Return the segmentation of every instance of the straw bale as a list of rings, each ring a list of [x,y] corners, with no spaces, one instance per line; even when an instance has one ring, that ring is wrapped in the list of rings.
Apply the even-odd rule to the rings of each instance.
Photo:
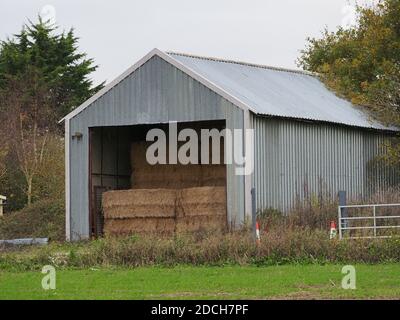
[[[132,189],[128,190],[110,191],[103,193],[102,203],[103,207],[104,217],[109,218],[156,217],[175,217],[176,190],[172,189]]]
[[[176,223],[174,218],[132,218],[128,219],[105,219],[104,230],[105,235],[122,235],[136,233],[149,233],[153,232],[162,233],[173,233],[175,230]]]
[[[179,217],[184,216],[226,216],[226,191],[225,187],[200,187],[198,188],[189,188],[183,189],[178,192],[177,210],[177,214]]]

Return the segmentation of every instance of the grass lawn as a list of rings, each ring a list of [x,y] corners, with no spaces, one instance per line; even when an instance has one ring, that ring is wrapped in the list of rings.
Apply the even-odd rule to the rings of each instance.
[[[151,267],[144,267],[133,269],[99,269],[77,270],[57,270],[57,289],[46,291],[42,289],[41,282],[43,275],[39,272],[18,272],[0,271],[0,299],[273,299],[277,298],[290,299],[311,299],[348,298],[355,299],[381,298],[400,299],[400,264],[382,264],[380,265],[356,265],[356,290],[345,290],[341,288],[341,281],[342,277],[340,265],[291,265],[264,267],[251,266],[247,267],[234,266],[224,267],[199,267],[181,266],[173,268]]]

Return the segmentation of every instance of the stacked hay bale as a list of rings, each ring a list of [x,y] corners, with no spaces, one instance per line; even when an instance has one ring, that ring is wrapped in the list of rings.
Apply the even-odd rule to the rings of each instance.
[[[226,227],[226,166],[222,164],[205,164],[201,165],[191,164],[187,165],[177,164],[160,165],[162,164],[150,165],[146,159],[146,150],[150,143],[142,140],[131,144],[131,166],[132,170],[131,181],[132,190],[111,191],[103,193],[103,208],[105,223],[103,232],[107,235],[117,235],[130,233],[151,232],[163,233],[196,231],[202,229],[221,229]],[[223,154],[223,146],[220,150]]]
[[[205,164],[201,165],[193,164],[184,165],[180,164],[160,164],[150,165],[146,159],[146,152],[149,142],[141,141],[132,143],[131,150],[131,166],[132,170],[131,179],[131,184],[132,188],[137,189],[168,188],[175,188],[178,186],[181,188],[187,188],[207,186],[225,186],[226,180],[226,166],[223,164]]]
[[[198,188],[190,188],[182,189],[177,192],[177,209],[176,232],[188,232],[200,230],[220,230],[226,228],[226,191],[224,187],[200,187]]]
[[[212,164],[208,164],[206,165],[198,165],[201,169],[201,186],[218,186],[222,187],[226,185],[226,166],[223,164],[214,165]]]
[[[134,190],[110,191],[103,193],[102,203],[105,221],[104,228],[105,235],[117,235],[140,232],[156,232],[169,233],[175,231],[176,190],[170,189],[138,189]]]
[[[103,208],[105,221],[104,230],[105,235],[120,235],[134,233],[143,233],[154,232],[161,233],[184,232],[190,232],[200,230],[207,230],[222,229],[226,227],[226,192],[225,187],[199,187],[197,188],[171,189],[138,189],[119,191],[111,191],[103,193]]]

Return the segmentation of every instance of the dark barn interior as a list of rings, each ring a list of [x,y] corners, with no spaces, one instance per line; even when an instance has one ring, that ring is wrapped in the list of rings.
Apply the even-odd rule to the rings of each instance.
[[[202,122],[184,122],[176,124],[178,131],[188,128],[194,129],[198,133],[199,141],[198,164],[159,164],[151,165],[146,160],[146,149],[152,142],[146,142],[146,135],[149,130],[155,128],[162,129],[167,135],[167,160],[168,158],[168,124],[137,125],[133,126],[103,127],[90,128],[89,176],[90,200],[90,225],[91,237],[103,236],[105,226],[103,202],[103,193],[112,190],[135,190],[136,194],[128,193],[111,194],[119,198],[119,206],[113,204],[112,213],[118,215],[118,220],[110,219],[110,225],[112,220],[113,226],[124,224],[124,229],[120,232],[125,233],[136,232],[140,227],[147,231],[144,226],[146,218],[156,226],[154,212],[163,211],[163,201],[169,200],[161,200],[164,190],[168,189],[181,190],[190,188],[213,187],[220,187],[226,193],[226,166],[223,162],[224,142],[222,138],[220,147],[221,155],[221,164],[211,164],[211,139],[209,140],[210,150],[210,157],[209,164],[202,164],[200,156],[200,129],[216,129],[221,130],[225,128],[225,121],[206,121]],[[140,201],[140,197],[135,200],[139,191],[142,197],[161,197],[160,199],[148,199],[154,204],[146,204],[145,214],[140,214],[140,223],[136,222],[137,226],[132,223],[132,230],[126,229],[128,217],[132,222],[132,217],[141,205],[133,201]],[[190,197],[195,198],[204,197],[203,202],[213,202],[208,197],[217,190],[193,189]],[[224,219],[226,219],[226,195],[224,195],[223,205]],[[121,218],[121,212],[128,212],[125,220]],[[211,209],[203,208],[204,218]],[[165,222],[161,225],[160,229],[165,229]],[[157,189],[157,192],[145,191]],[[178,147],[185,143],[180,141]],[[125,201],[123,206],[120,201]],[[193,207],[191,211],[197,211]],[[155,204],[160,207],[154,208]],[[126,201],[130,202],[128,207]],[[200,205],[192,204],[196,207]]]

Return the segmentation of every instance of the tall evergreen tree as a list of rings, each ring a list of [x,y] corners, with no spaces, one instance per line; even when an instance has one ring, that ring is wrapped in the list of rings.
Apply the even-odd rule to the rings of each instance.
[[[57,33],[57,27],[39,19],[38,23],[30,23],[24,26],[21,32],[12,38],[0,43],[0,139],[1,143],[0,162],[0,178],[10,183],[0,183],[0,191],[6,190],[11,203],[16,199],[23,199],[27,205],[51,193],[41,190],[42,172],[49,168],[51,162],[55,161],[50,146],[61,146],[59,135],[62,131],[62,126],[57,125],[57,121],[100,89],[103,85],[94,86],[89,76],[97,68],[92,59],[86,58],[86,54],[78,52],[77,40],[72,29],[68,32]]]
[[[78,52],[78,39],[74,34],[73,28],[66,32],[57,33],[58,27],[44,21],[39,16],[39,21],[35,23],[30,22],[23,27],[20,33],[9,39],[0,43],[0,90],[6,90],[11,78],[16,79],[34,73],[38,80],[38,84],[42,90],[44,85],[47,91],[45,103],[52,108],[52,111],[56,118],[61,118],[103,87],[104,83],[93,87],[93,81],[89,78],[90,74],[96,70],[97,66],[93,64],[93,59],[87,58],[85,53]]]

